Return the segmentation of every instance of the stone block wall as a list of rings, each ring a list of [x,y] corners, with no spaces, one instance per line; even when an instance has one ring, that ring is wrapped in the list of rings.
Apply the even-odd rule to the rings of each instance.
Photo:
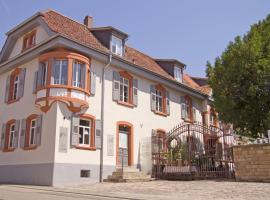
[[[235,164],[235,172],[236,180],[239,181],[253,181],[266,182],[270,182],[270,144],[250,144],[252,145],[234,146],[233,148],[233,152]]]

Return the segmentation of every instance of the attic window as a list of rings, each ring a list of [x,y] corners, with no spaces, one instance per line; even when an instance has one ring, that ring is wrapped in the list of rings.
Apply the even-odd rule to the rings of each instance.
[[[26,34],[23,38],[23,44],[22,51],[23,51],[30,48],[36,44],[36,30],[35,30],[31,31],[32,32]]]
[[[174,68],[174,77],[178,82],[182,82],[182,77],[183,79],[182,74],[182,69],[176,66]]]
[[[117,55],[122,56],[123,54],[123,47],[122,40],[112,35],[111,45],[111,49],[112,53],[116,54]]]

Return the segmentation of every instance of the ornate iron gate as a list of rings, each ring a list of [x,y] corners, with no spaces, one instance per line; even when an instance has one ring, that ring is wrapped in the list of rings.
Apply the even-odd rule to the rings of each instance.
[[[168,133],[164,134],[160,134],[154,130],[152,134],[152,177],[164,179],[187,180],[200,179],[219,178],[223,179],[227,178],[232,179],[234,178],[234,167],[232,147],[235,143],[234,136],[230,130],[225,131],[217,127],[211,126],[207,126],[197,123],[189,124],[191,123],[184,123],[177,126]]]

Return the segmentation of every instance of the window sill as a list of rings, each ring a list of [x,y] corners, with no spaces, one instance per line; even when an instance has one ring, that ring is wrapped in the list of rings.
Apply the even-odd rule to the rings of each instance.
[[[166,117],[168,116],[166,113],[162,112],[154,111],[155,114]]]
[[[134,106],[135,105],[127,102],[119,101],[117,101],[118,104],[128,107],[133,108]]]
[[[37,145],[33,145],[28,147],[23,147],[23,150],[27,150],[25,151],[29,150],[33,150],[37,149],[38,146]]]
[[[1,151],[3,152],[12,152],[16,149],[14,148],[6,148]]]
[[[39,91],[44,89],[59,88],[66,89],[75,90],[86,93],[88,95],[90,95],[90,93],[87,89],[79,87],[72,86],[68,85],[58,84],[47,84],[49,85],[41,86],[37,87],[35,91],[32,93],[36,94]]]
[[[92,147],[82,146],[76,145],[78,146],[75,146],[76,149],[87,150],[91,151],[95,151],[96,149],[96,147]]]
[[[18,99],[10,100],[6,103],[8,104],[11,104],[16,102],[20,100],[20,98],[16,98]]]

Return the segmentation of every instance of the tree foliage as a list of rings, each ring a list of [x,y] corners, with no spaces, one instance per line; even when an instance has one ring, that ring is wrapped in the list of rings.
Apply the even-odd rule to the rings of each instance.
[[[229,43],[227,47],[221,56],[217,57],[214,64],[207,63],[207,75],[209,79],[209,83],[213,90],[214,106],[220,117],[225,123],[232,123],[236,131],[240,134],[248,136],[256,137],[260,134],[265,134],[270,128],[270,14],[267,18],[251,26],[251,28],[243,37],[237,36],[234,41]]]

